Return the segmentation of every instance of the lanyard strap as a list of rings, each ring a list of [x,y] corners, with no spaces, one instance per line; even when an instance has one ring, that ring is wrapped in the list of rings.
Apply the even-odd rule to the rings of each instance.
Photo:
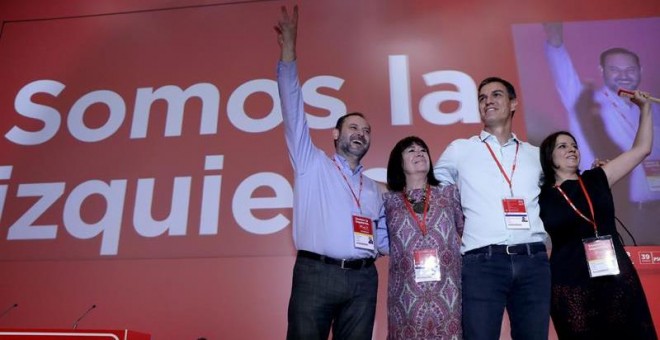
[[[430,192],[430,186],[427,182],[425,189],[424,207],[423,212],[422,220],[420,221],[417,215],[414,211],[412,205],[408,199],[406,195],[406,187],[402,193],[402,197],[405,205],[410,214],[414,219],[419,227],[424,237],[427,233],[426,220],[429,204]]]
[[[483,142],[486,146],[497,165],[501,173],[507,182],[508,183],[511,195],[513,198],[512,182],[513,176],[516,168],[517,158],[519,150],[520,143],[516,141],[516,150],[512,167],[511,173],[511,177],[507,176],[507,175],[503,167],[497,158],[490,145],[484,140]]]
[[[358,194],[356,195],[350,183],[347,178],[344,174],[336,160],[333,157],[333,161],[337,169],[342,176],[346,183],[352,195],[357,206],[360,211],[361,214],[362,212],[360,201],[360,198],[363,186],[363,176],[361,172],[360,175],[360,182]]]
[[[567,202],[576,213],[582,218],[588,222],[593,226],[596,236],[598,237],[597,225],[595,221],[595,217],[592,202],[588,193],[582,181],[581,177],[578,177],[578,181],[584,195],[585,195],[590,211],[591,215],[593,219],[587,217],[580,211],[577,208],[572,201],[561,188],[560,186],[556,185],[555,186],[562,195]]]

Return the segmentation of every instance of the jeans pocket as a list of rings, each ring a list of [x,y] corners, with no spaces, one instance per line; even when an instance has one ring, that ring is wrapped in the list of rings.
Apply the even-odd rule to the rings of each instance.
[[[546,267],[550,268],[548,253],[544,251],[540,252],[538,252],[534,254],[529,255],[532,261],[540,266]]]
[[[472,254],[464,255],[462,258],[463,263],[464,267],[466,265],[477,264],[486,262],[490,259],[490,255],[486,253],[480,253],[476,254]]]

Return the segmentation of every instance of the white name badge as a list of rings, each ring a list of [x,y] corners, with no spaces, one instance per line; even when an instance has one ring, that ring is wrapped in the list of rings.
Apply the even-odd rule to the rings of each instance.
[[[525,202],[523,198],[503,198],[502,201],[506,226],[507,230],[508,229],[522,230],[531,228],[529,221],[528,215],[526,209]]]
[[[354,247],[356,248],[370,250],[375,250],[374,234],[373,229],[373,221],[369,218],[364,216],[356,215],[351,216],[353,220],[354,236]]]
[[[588,264],[590,277],[597,277],[611,275],[616,275],[620,273],[615,251],[613,245],[611,235],[609,235],[599,237],[583,239],[583,243]]]
[[[415,282],[421,282],[440,281],[441,277],[437,249],[422,249],[413,251]]]

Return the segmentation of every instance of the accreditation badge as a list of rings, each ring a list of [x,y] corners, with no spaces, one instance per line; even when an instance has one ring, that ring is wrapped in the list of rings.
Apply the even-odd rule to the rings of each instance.
[[[440,281],[441,277],[438,254],[437,249],[421,249],[413,251],[414,263],[414,268],[415,282],[421,282]]]
[[[374,234],[373,229],[373,222],[370,218],[363,216],[357,215],[353,215],[352,218],[353,222],[354,236],[354,247],[356,248],[370,250],[375,250]]]
[[[643,167],[648,187],[651,192],[660,192],[660,160],[643,160]]]
[[[596,277],[619,274],[620,272],[611,236],[609,235],[583,239],[583,243],[589,270],[590,277]]]
[[[502,201],[504,211],[506,227],[508,229],[520,230],[531,229],[529,219],[526,208],[524,198],[503,198]]]

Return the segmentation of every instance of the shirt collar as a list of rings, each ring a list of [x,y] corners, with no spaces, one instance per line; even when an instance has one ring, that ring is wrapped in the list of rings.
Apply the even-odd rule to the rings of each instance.
[[[490,133],[485,131],[486,130],[482,130],[479,136],[480,141],[485,142],[488,140],[491,140],[499,144],[496,137]],[[512,143],[521,143],[522,141],[518,138],[516,134],[512,132],[512,137],[504,144],[506,145]]]
[[[349,164],[347,160],[342,156],[338,154],[334,154],[334,158],[341,166],[343,170],[353,174],[353,175],[357,174],[361,172],[363,168],[364,167],[360,164],[357,165],[354,171],[352,170],[351,169]]]

